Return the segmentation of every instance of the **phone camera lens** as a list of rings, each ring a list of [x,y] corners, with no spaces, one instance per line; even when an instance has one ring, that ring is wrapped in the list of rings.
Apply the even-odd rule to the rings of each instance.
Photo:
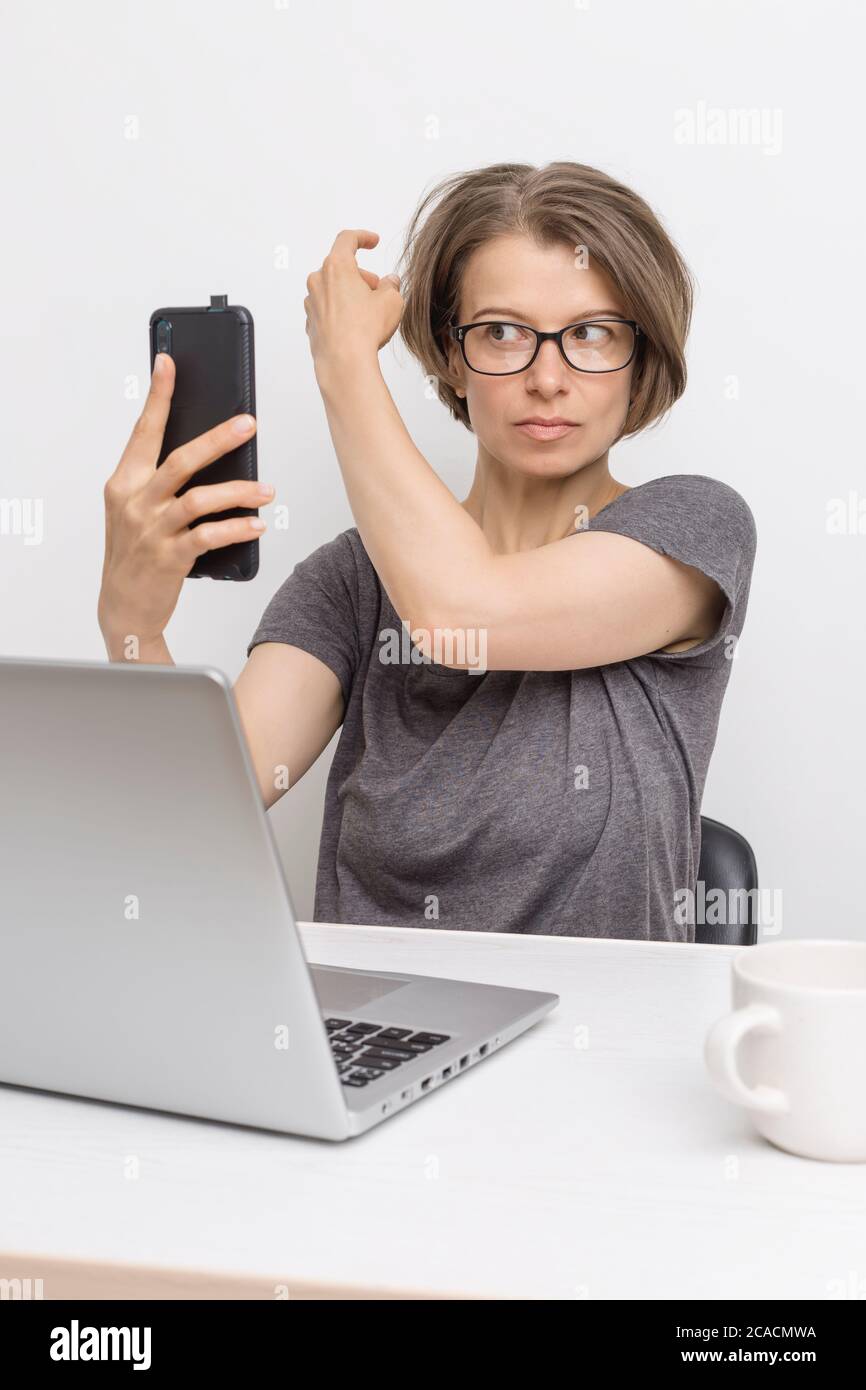
[[[157,352],[164,353],[169,353],[171,346],[171,324],[166,320],[161,320],[157,323],[156,338],[156,344]]]

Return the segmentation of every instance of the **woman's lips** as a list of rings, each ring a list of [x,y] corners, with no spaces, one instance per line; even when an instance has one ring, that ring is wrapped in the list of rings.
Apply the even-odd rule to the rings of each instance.
[[[530,437],[539,440],[554,440],[564,436],[574,429],[580,427],[576,424],[562,424],[549,426],[532,423],[522,423],[515,426]]]

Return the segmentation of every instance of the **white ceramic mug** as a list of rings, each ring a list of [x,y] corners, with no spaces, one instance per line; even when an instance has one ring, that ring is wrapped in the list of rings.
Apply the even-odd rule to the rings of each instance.
[[[714,1083],[728,1099],[748,1109],[757,1131],[775,1145],[802,1156],[831,1161],[866,1162],[866,942],[839,940],[792,940],[744,948],[732,961],[732,995],[734,1011],[716,1022],[705,1041],[705,1061]]]

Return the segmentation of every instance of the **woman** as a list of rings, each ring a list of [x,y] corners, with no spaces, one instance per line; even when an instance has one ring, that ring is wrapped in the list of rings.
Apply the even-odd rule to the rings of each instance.
[[[588,166],[562,162],[546,166],[498,165],[450,177],[423,200],[408,228],[401,285],[358,268],[356,252],[376,245],[376,233],[344,231],[307,285],[307,326],[317,379],[356,524],[300,562],[272,599],[251,641],[235,695],[267,806],[303,774],[343,724],[326,794],[315,904],[316,920],[481,930],[687,941],[694,939],[693,894],[700,849],[700,804],[732,657],[746,610],[755,546],[753,515],[736,490],[701,474],[677,474],[629,488],[609,473],[610,448],[661,418],[683,392],[692,289],[689,271],[649,206],[632,191]],[[123,634],[139,634],[139,660],[172,661],[162,635],[195,553],[250,537],[253,522],[243,518],[189,529],[190,519],[229,507],[262,505],[254,484],[226,484],[173,497],[181,482],[238,442],[229,421],[154,470],[172,390],[173,365],[163,361],[141,420],[107,491],[107,549],[99,618],[111,659],[122,659]],[[444,403],[479,439],[475,476],[467,497],[459,503],[414,446],[381,376],[377,353],[398,328]]]

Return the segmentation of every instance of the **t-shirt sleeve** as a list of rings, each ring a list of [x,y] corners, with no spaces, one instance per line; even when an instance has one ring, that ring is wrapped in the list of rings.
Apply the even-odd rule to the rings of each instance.
[[[713,666],[731,657],[731,639],[739,638],[744,622],[756,550],[756,527],[752,512],[740,493],[725,483],[703,475],[682,474],[656,479],[628,491],[590,521],[590,529],[629,536],[672,558],[697,569],[715,581],[724,596],[726,604],[718,628],[704,641],[680,652],[651,652],[652,660]]]
[[[299,647],[321,660],[337,675],[347,704],[359,662],[359,587],[356,559],[348,534],[344,532],[321,546],[297,564],[270,600],[247,648],[248,657],[254,646],[264,642],[281,642]]]

